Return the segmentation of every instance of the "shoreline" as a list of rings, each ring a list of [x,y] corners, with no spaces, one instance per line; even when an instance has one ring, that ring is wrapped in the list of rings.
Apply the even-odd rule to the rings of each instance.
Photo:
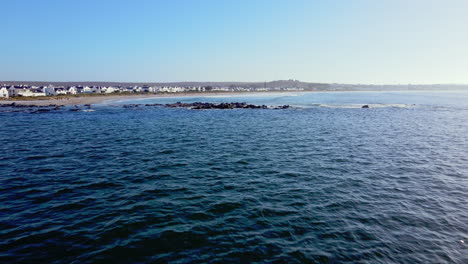
[[[264,92],[212,92],[190,93],[162,94],[134,94],[112,95],[73,96],[74,97],[38,97],[37,99],[27,100],[14,100],[8,99],[4,100],[0,100],[0,104],[10,104],[14,103],[17,105],[27,105],[42,106],[49,105],[66,106],[73,105],[96,104],[100,104],[109,101],[119,101],[123,100],[161,98],[197,97],[198,96],[203,97],[232,96],[247,95],[256,96],[254,95],[278,94],[308,93],[312,91],[268,91]]]
[[[141,100],[155,98],[171,98],[194,97],[224,97],[247,96],[270,96],[285,94],[285,95],[294,94],[317,93],[323,93],[374,92],[380,93],[385,92],[418,92],[422,91],[433,92],[459,92],[464,90],[394,90],[383,91],[373,90],[368,91],[267,91],[245,92],[215,92],[173,93],[151,94],[100,94],[79,96],[63,96],[41,97],[22,99],[14,98],[0,99],[0,105],[10,104],[14,103],[17,105],[44,106],[48,105],[65,106],[91,104],[99,104],[116,101]]]

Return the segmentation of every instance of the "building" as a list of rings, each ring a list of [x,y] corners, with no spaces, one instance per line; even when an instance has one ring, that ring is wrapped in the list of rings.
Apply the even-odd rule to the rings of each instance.
[[[133,93],[134,92],[133,87],[123,87],[122,90],[122,92],[126,92]]]
[[[18,92],[18,96],[30,97],[41,96],[45,96],[45,93],[41,92],[39,92],[37,88],[33,89],[31,88],[27,88],[25,89],[19,89]]]
[[[12,85],[8,88],[9,97],[13,97],[18,96],[18,92],[16,88]]]
[[[73,86],[69,88],[68,91],[69,94],[77,94],[78,92],[78,91],[77,87]]]
[[[111,86],[109,87],[108,87],[105,89],[105,93],[111,93],[118,92],[119,90]],[[104,92],[104,89],[103,90]]]
[[[93,89],[87,86],[84,87],[82,92],[85,93],[93,93]]]
[[[9,98],[9,92],[7,88],[5,87],[1,87],[0,90],[0,98]]]
[[[139,87],[139,91],[137,92],[144,93],[148,93],[150,91],[150,87],[148,86],[142,86],[144,87]]]
[[[44,87],[43,89],[43,93],[47,96],[52,96],[57,95],[57,94],[54,87],[50,85],[48,87]]]
[[[68,93],[66,89],[64,88],[57,88],[55,91],[57,95],[66,95]]]

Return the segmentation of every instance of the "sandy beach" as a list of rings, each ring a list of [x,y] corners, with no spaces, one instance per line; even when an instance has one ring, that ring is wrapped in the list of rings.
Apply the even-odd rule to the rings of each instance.
[[[138,94],[140,95],[114,95],[108,96],[104,95],[100,96],[99,95],[93,96],[73,97],[59,98],[49,97],[51,98],[39,97],[35,100],[15,100],[13,99],[0,101],[0,104],[8,104],[15,103],[18,105],[38,105],[36,106],[53,104],[56,105],[69,105],[92,104],[96,104],[101,103],[108,100],[118,100],[136,98],[134,99],[141,98],[159,97],[165,95],[144,95]]]
[[[129,94],[121,95],[102,95],[75,97],[38,97],[34,100],[16,100],[14,99],[0,100],[0,104],[9,104],[14,103],[18,105],[35,105],[39,106],[44,105],[71,105],[94,104],[104,103],[104,101],[134,99],[153,98],[170,97],[183,97],[204,96],[208,97],[223,96],[235,96],[246,95],[250,96],[270,94],[279,94],[283,93],[288,94],[301,92],[302,93],[306,91],[269,91],[267,92],[215,92],[193,93],[185,93],[163,94],[137,94],[133,95]]]

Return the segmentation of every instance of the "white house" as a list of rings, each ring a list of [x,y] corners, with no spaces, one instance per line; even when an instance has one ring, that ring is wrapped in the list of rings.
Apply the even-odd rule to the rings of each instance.
[[[128,92],[132,93],[134,91],[132,87],[123,87],[122,90],[124,92]]]
[[[7,88],[5,87],[1,87],[0,90],[0,97],[5,98],[9,98],[9,92]]]
[[[66,95],[68,93],[66,89],[64,88],[58,88],[60,89],[56,89],[55,91],[57,95]]]
[[[14,86],[12,86],[14,85],[10,86],[10,88],[8,88],[9,97],[14,97],[18,95],[18,92]]]
[[[93,93],[93,89],[87,86],[86,85],[83,89],[83,93]]]
[[[150,91],[150,87],[148,86],[142,86],[144,87],[139,87],[138,92],[143,93],[148,93]]]
[[[161,87],[163,88],[159,91],[173,93],[180,92],[184,92],[185,90],[185,88],[183,87]]]
[[[73,86],[69,88],[68,91],[69,94],[77,94],[78,92],[77,88],[74,86]]]
[[[19,89],[18,91],[18,95],[26,97],[41,96],[45,96],[45,93],[40,92],[36,91],[39,89]]]
[[[48,87],[44,87],[43,89],[43,93],[44,92],[46,96],[52,96],[57,94],[54,87],[50,85]]]
[[[112,93],[120,91],[119,90],[111,86],[109,87],[107,87],[105,91],[105,93]]]
[[[160,88],[158,87],[152,86],[154,87],[149,87],[149,92],[153,93],[157,93],[158,92]]]

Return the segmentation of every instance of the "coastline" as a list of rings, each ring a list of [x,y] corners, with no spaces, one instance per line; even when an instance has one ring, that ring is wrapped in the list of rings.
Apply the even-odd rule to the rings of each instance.
[[[308,93],[312,91],[266,91],[264,92],[202,92],[196,93],[152,94],[134,94],[112,95],[73,96],[74,97],[38,97],[37,99],[27,100],[13,100],[15,99],[0,100],[0,104],[10,104],[14,103],[17,105],[31,105],[38,106],[51,105],[51,104],[59,106],[93,104],[99,104],[107,101],[139,99],[160,98],[197,97],[195,96],[206,97],[229,96],[234,96],[247,95],[252,96],[270,94],[279,94]]]
[[[271,96],[284,94],[286,95],[312,93],[343,93],[366,92],[376,93],[389,92],[416,92],[425,91],[437,93],[438,92],[468,92],[467,90],[389,90],[385,91],[381,90],[369,90],[367,91],[355,90],[345,91],[267,91],[245,92],[198,92],[170,93],[148,94],[99,94],[71,96],[70,95],[64,96],[37,97],[27,98],[18,98],[0,99],[0,105],[10,104],[15,103],[16,105],[41,106],[53,105],[58,106],[80,105],[89,104],[100,104],[114,101],[148,99],[153,98],[170,98],[193,97],[224,97],[247,96]]]

